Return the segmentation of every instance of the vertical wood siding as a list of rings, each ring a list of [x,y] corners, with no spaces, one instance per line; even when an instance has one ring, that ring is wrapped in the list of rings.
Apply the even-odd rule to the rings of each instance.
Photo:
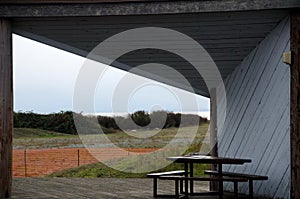
[[[239,172],[244,172],[269,176],[269,181],[255,182],[254,189],[255,194],[275,198],[289,198],[290,180],[290,67],[281,61],[282,53],[290,50],[290,18],[285,18],[259,45],[256,49],[254,49],[225,81],[227,100],[226,118],[223,127],[218,123],[219,155],[223,156],[251,158],[253,163],[240,166],[225,166],[224,170]],[[240,183],[239,190],[244,193],[248,193],[248,185]],[[233,187],[228,183],[225,187],[231,191]],[[219,99],[220,104],[225,99]]]

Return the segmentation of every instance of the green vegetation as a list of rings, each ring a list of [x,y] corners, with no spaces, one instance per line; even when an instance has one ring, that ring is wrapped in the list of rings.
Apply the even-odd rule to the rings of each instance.
[[[207,140],[205,141],[209,125],[209,122],[203,118],[199,120],[198,116],[192,115],[185,115],[183,116],[179,114],[159,112],[154,112],[157,118],[163,117],[164,113],[166,122],[163,129],[155,129],[156,125],[162,125],[154,122],[153,126],[149,127],[149,130],[140,130],[138,127],[135,131],[131,131],[132,127],[128,127],[128,132],[124,132],[115,127],[115,119],[119,119],[124,125],[130,116],[135,123],[141,126],[148,124],[152,114],[139,111],[127,117],[112,118],[108,117],[98,116],[97,121],[101,124],[105,134],[97,133],[98,125],[92,117],[79,114],[74,114],[71,112],[63,112],[46,115],[42,115],[33,113],[14,113],[15,122],[14,135],[14,148],[45,148],[68,147],[84,147],[81,140],[84,139],[87,146],[95,147],[108,144],[105,137],[118,146],[122,148],[162,148],[172,140],[178,143],[184,143],[188,137],[192,136],[193,132],[197,132],[192,144],[185,153],[199,152],[200,150],[206,153],[209,149]],[[50,175],[52,177],[118,177],[122,178],[135,177],[145,177],[145,174],[135,173],[128,173],[119,171],[108,167],[102,163],[97,163],[86,165],[75,168],[57,172]],[[127,170],[129,167],[134,169],[136,164],[140,162],[139,156],[134,156],[121,162],[120,159],[114,159],[116,167],[121,170]],[[88,131],[84,134],[77,135],[73,119],[74,116],[80,117],[81,121],[92,126],[92,131]],[[158,171],[165,171],[183,169],[183,165],[173,163]],[[196,175],[202,175],[204,169],[207,169],[208,165],[195,165]],[[155,163],[155,159],[151,160],[146,160],[143,165],[150,166]],[[133,133],[137,135],[141,134],[147,138],[129,135]],[[180,119],[184,121],[178,129]]]
[[[42,114],[38,114],[30,112],[20,112],[14,113],[14,127],[17,128],[31,128],[47,130],[57,132],[71,134],[77,134],[76,131],[75,125],[73,119],[73,113],[69,111],[67,112],[63,112],[44,115]]]
[[[161,111],[155,111],[151,113],[148,113],[144,111],[137,111],[134,113],[130,114],[125,117],[117,117],[111,118],[113,117],[99,116],[97,118],[98,122],[102,127],[116,129],[120,130],[120,124],[122,127],[122,129],[133,130],[137,130],[143,127],[147,126],[148,129],[163,128],[163,129],[170,128],[175,128],[187,126],[195,126],[208,121],[208,120],[197,115],[189,114],[184,114]]]
[[[90,178],[95,178],[100,177],[104,178],[108,177],[119,178],[141,178],[146,177],[146,173],[128,173],[119,171],[106,166],[102,163],[98,162],[100,163],[89,164],[91,165],[85,165],[75,168],[65,170],[52,173],[52,174],[48,175],[48,177],[71,177]],[[193,174],[199,176],[203,175],[203,170],[208,170],[210,166],[209,165],[199,164],[195,164],[194,168],[195,173]],[[177,170],[183,170],[183,164],[182,164],[173,163],[168,166],[164,168],[157,171],[158,172]]]
[[[81,144],[81,140],[79,139],[78,135],[72,135],[60,133],[44,130],[39,129],[21,128],[14,128],[13,137],[13,148],[16,149],[40,149],[47,148],[68,147],[74,147],[78,146],[75,144]]]
[[[27,128],[14,128],[13,131],[13,137],[14,139],[23,138],[51,138],[65,136],[65,134],[61,133],[59,133],[51,131],[43,130],[39,129]]]
[[[59,133],[37,129],[16,128],[14,135],[13,144],[15,148],[46,148],[69,147],[84,147],[82,143],[83,138],[87,146],[95,147],[107,144],[107,138],[116,145],[123,148],[160,148],[166,145],[173,139],[177,140],[179,142],[185,141],[187,136],[191,136],[191,133],[197,131],[196,137],[195,137],[193,145],[198,146],[198,148],[191,149],[190,152],[199,151],[200,146],[202,151],[208,151],[207,141],[202,145],[198,145],[198,143],[202,143],[206,137],[209,123],[204,123],[199,126],[184,127],[180,128],[181,134],[175,138],[173,137],[177,134],[178,128],[173,128],[163,129],[158,132],[154,135],[145,139],[131,136],[126,133],[131,133],[133,132],[127,132],[119,131],[115,130],[115,133],[107,134],[102,134],[80,135],[80,137],[77,135],[72,135]],[[137,131],[133,133],[145,135],[155,133],[155,130],[150,130],[148,131]],[[27,133],[29,134],[27,136],[23,135]]]
[[[62,133],[68,134],[72,134],[76,135],[77,131],[74,120],[75,119],[83,128],[78,130],[82,134],[96,134],[102,131],[106,134],[116,133],[116,130],[120,130],[120,124],[123,130],[137,130],[141,128],[139,127],[147,126],[148,129],[163,128],[176,128],[186,126],[195,126],[207,122],[207,118],[202,118],[196,115],[191,115],[189,114],[185,115],[177,114],[161,111],[157,111],[149,114],[144,111],[138,111],[125,117],[120,117],[92,116],[87,116],[69,111],[63,112],[48,114],[38,114],[31,112],[20,112],[14,113],[14,128],[23,128],[40,129]],[[101,126],[102,130],[99,127]]]
[[[84,177],[88,178],[99,177],[115,177],[119,178],[140,177],[145,177],[146,174],[134,173],[128,173],[119,171],[111,168],[102,163],[96,163],[94,164],[86,165],[53,173],[54,174],[48,175],[51,177]],[[154,148],[158,148],[163,146],[171,140],[169,139],[173,139],[178,129],[174,128],[169,129],[163,129],[159,134],[147,139],[146,138],[147,142],[141,142],[134,148],[142,148],[147,147]],[[187,154],[200,151],[204,154],[209,151],[209,147],[207,141],[203,142],[208,129],[209,123],[204,123],[197,128],[198,132],[194,141],[185,153]],[[135,156],[135,157],[126,159],[125,161],[120,161],[124,159],[118,159],[112,160],[117,164],[114,164],[116,169],[117,168],[120,170],[126,170],[135,169],[136,165],[140,163],[141,159],[137,158],[140,156]],[[113,141],[117,144],[127,146],[123,142],[127,140],[127,135],[121,131],[117,133],[108,135],[109,139]],[[173,163],[162,169],[158,170],[158,172],[174,170],[182,170],[184,165],[180,164]],[[194,164],[195,170],[195,175],[203,175],[203,171],[206,169],[209,169],[209,165]],[[197,127],[182,127],[183,134],[187,134],[192,132]],[[145,166],[150,166],[156,161],[154,160],[146,159],[144,163]],[[92,137],[94,135],[89,135]],[[95,137],[93,140],[95,141]]]
[[[123,158],[111,160],[114,162],[114,168],[118,168],[119,170],[114,169],[100,162],[82,166],[75,168],[68,169],[52,173],[47,177],[71,177],[92,178],[103,177],[103,178],[107,177],[122,178],[139,178],[146,177],[146,173],[138,173],[136,169],[136,165],[140,165],[142,160],[144,165],[141,166],[151,168],[151,164],[158,164],[155,161],[155,156],[153,160],[149,158],[143,160],[138,156],[132,156],[132,158],[122,159]],[[184,170],[183,164],[172,163],[167,166],[154,172],[160,172],[176,170]],[[210,165],[200,164],[194,164],[194,175],[200,176],[204,175],[203,171],[209,169]],[[200,149],[200,144],[192,144],[185,154],[189,154],[191,152],[198,152]],[[122,172],[122,170],[131,170],[131,168],[133,172]]]

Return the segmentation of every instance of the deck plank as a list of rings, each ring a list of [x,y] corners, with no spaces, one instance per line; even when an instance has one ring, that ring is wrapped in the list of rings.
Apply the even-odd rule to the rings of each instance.
[[[17,199],[38,199],[73,198],[82,199],[86,198],[95,199],[108,199],[106,198],[117,199],[129,198],[138,199],[148,199],[152,198],[152,179],[142,178],[137,179],[135,178],[84,178],[15,178],[13,181],[13,189],[12,198]],[[174,194],[174,182],[170,181],[159,181],[159,194]],[[195,191],[199,192],[208,191],[209,186],[207,182],[195,182]],[[218,196],[196,196],[192,198],[212,198],[210,199],[218,198]],[[226,193],[224,198],[232,198],[232,194]]]

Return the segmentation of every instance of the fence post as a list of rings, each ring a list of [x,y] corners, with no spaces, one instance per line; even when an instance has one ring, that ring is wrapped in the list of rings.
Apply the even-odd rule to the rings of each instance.
[[[80,149],[78,147],[77,153],[78,151],[77,156],[78,164],[77,165],[79,168],[80,164]]]
[[[25,148],[24,153],[24,167],[25,177],[27,177],[27,153]]]

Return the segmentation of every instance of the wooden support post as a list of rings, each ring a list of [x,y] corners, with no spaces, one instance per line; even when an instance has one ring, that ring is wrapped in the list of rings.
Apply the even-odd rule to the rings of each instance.
[[[0,198],[7,198],[11,196],[12,174],[12,141],[13,121],[13,117],[12,113],[13,109],[13,97],[12,99],[13,94],[12,63],[12,39],[11,24],[9,20],[0,17]]]
[[[291,186],[290,195],[292,199],[296,199],[300,198],[300,14],[299,10],[295,10],[291,15],[291,41],[290,39],[291,45],[292,58],[291,69],[291,101],[290,110],[291,118],[290,116],[291,122],[290,140],[291,148]]]
[[[218,145],[217,140],[217,105],[216,92],[216,88],[212,88],[210,92],[210,155],[213,156],[218,156],[218,152],[217,145]],[[210,190],[213,191],[217,191],[218,189],[218,182],[212,182],[214,181],[210,182]],[[211,170],[217,171],[217,165],[213,165],[212,163],[211,168]]]

